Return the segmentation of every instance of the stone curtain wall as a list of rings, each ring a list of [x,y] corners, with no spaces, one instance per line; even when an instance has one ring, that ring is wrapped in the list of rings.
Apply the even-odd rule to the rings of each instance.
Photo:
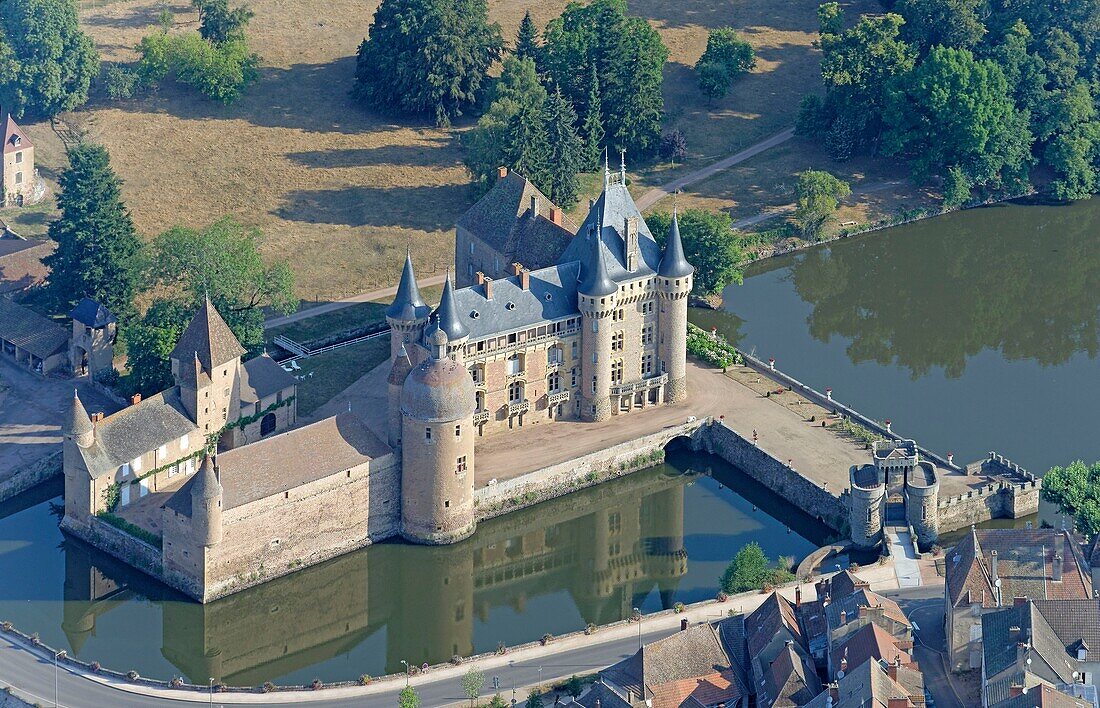
[[[63,467],[62,451],[59,447],[56,452],[34,461],[7,474],[0,476],[0,502],[10,499],[25,491],[56,477],[61,476]]]
[[[163,580],[161,551],[93,516],[89,524],[74,522],[68,515],[62,519],[61,528],[78,537],[99,549],[118,558],[152,576]]]
[[[745,438],[724,423],[713,421],[695,435],[702,449],[721,457],[735,466],[740,470],[839,533],[848,534],[848,506],[842,499],[825,490],[815,482],[805,477]]]
[[[675,438],[697,436],[705,427],[705,419],[677,426],[568,461],[541,469],[520,477],[475,490],[475,515],[479,521],[498,516],[576,491],[654,465],[662,459],[664,447]]]

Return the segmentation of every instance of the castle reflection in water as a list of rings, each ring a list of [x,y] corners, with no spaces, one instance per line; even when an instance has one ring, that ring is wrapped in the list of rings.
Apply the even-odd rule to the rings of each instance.
[[[386,672],[401,671],[401,661],[436,663],[492,648],[475,645],[475,620],[485,623],[494,609],[509,607],[522,615],[526,603],[540,596],[567,591],[582,622],[600,624],[623,619],[644,598],[657,590],[664,608],[671,607],[677,584],[688,570],[684,541],[684,477],[659,467],[483,523],[473,538],[454,546],[436,547],[383,543],[206,605],[189,602],[157,583],[76,539],[65,537],[64,631],[77,656],[102,615],[141,598],[162,601],[162,654],[188,679],[202,684],[211,676],[231,685],[254,685],[315,666],[374,638],[384,640]],[[527,640],[541,636],[542,630],[532,625]]]

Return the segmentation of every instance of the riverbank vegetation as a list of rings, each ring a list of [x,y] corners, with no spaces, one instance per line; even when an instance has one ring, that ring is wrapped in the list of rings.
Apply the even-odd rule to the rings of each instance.
[[[743,359],[734,346],[723,337],[716,333],[712,334],[689,322],[688,326],[687,345],[688,353],[712,365],[723,369],[743,363]]]
[[[689,208],[678,215],[679,228],[685,256],[694,267],[693,295],[704,298],[719,295],[728,284],[742,282],[741,264],[744,259],[742,248],[742,238],[733,228],[728,214]],[[647,224],[663,250],[671,225],[672,216],[664,211],[647,216]]]
[[[794,576],[791,570],[793,564],[789,558],[780,557],[773,566],[758,543],[750,542],[741,548],[727,567],[720,580],[720,587],[723,592],[731,594],[771,588],[793,580]]]
[[[1059,466],[1050,469],[1043,478],[1041,495],[1044,500],[1057,505],[1062,513],[1073,516],[1080,531],[1090,538],[1100,532],[1100,461],[1089,465],[1079,460],[1064,467]]]

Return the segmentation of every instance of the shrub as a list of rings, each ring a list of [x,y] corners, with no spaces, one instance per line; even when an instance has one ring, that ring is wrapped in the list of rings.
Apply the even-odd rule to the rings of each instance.
[[[139,87],[140,78],[137,72],[132,69],[116,64],[110,64],[104,69],[102,78],[104,90],[109,98],[115,101],[132,98]]]
[[[683,613],[685,610],[685,606],[683,602],[676,602],[674,605],[674,613]]]
[[[721,589],[728,593],[735,593],[762,589],[767,593],[776,585],[787,582],[794,578],[788,568],[782,566],[772,567],[759,544],[752,542],[743,546],[727,567],[720,580]]]
[[[729,596],[725,591],[719,591],[716,597],[716,601],[721,603],[728,602]]]
[[[183,686],[184,682],[182,678],[178,677],[173,677],[169,682],[169,686],[173,688],[179,688]]]
[[[319,679],[314,679],[309,687],[313,690],[321,690],[324,686],[323,682]]]
[[[109,524],[134,537],[158,549],[162,549],[162,537],[136,525],[114,514],[110,513],[101,512],[96,516]]]
[[[585,625],[584,632],[585,635],[590,635],[594,634],[597,630],[597,625],[591,622]]]
[[[93,661],[89,665],[89,669],[94,673],[98,673],[101,669],[101,664],[97,661]]]
[[[216,44],[207,41],[197,34],[181,34],[177,35],[157,34],[143,38],[137,50],[142,54],[137,73],[146,84],[155,85],[169,77],[194,88],[207,97],[229,105],[239,98],[244,88],[258,78],[259,57],[250,51],[244,40],[238,39]]]
[[[450,662],[452,665],[459,666],[462,662],[462,657],[456,654],[451,657]]]
[[[270,681],[265,681],[262,686],[262,693],[269,693],[275,690],[276,687],[274,683]]]
[[[361,686],[365,686],[370,684],[373,680],[371,676],[367,674],[361,674],[358,679],[358,684]]]
[[[660,141],[659,153],[662,160],[667,161],[684,162],[687,152],[686,138],[681,130],[676,129],[664,133]]]
[[[545,633],[541,639],[541,644],[546,645],[552,642],[554,639],[553,635],[549,633]]]
[[[713,336],[694,324],[688,323],[687,349],[688,353],[714,366],[725,368],[743,363],[740,355],[732,345],[720,335]]]
[[[127,678],[131,681],[137,681],[140,677],[139,673],[135,670],[131,670],[126,673]]]
[[[496,654],[500,655],[504,655],[507,651],[506,645],[503,641],[499,641],[496,650]]]

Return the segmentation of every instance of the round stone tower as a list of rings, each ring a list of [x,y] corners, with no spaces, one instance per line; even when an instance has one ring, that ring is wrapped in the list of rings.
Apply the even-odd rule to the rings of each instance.
[[[905,483],[905,504],[907,521],[917,534],[918,541],[924,549],[935,543],[938,538],[938,479],[934,466],[929,461],[921,460],[907,472]]]
[[[222,542],[222,487],[215,472],[214,464],[211,456],[207,454],[194,481],[191,491],[192,525],[195,541],[205,547],[210,547]]]
[[[578,305],[582,316],[581,409],[580,414],[582,419],[588,421],[603,421],[611,417],[610,389],[611,385],[612,317],[617,305],[616,300],[617,286],[608,276],[602,238],[596,229],[588,236],[593,242],[593,249],[583,268],[581,281],[578,287]]]
[[[431,309],[423,300],[418,289],[411,259],[411,254],[407,253],[406,259],[398,289],[393,302],[386,311],[386,318],[391,330],[391,360],[396,358],[402,345],[409,346],[420,341]]]
[[[429,544],[453,543],[471,535],[476,527],[473,499],[474,461],[474,430],[472,418],[475,407],[475,387],[467,369],[446,355],[448,339],[442,328],[434,328],[428,340],[430,356],[413,370],[405,380],[401,395],[402,433],[402,534],[407,540]]]
[[[694,268],[685,259],[678,223],[678,216],[674,213],[665,251],[658,269],[657,278],[659,301],[658,327],[660,332],[658,354],[663,370],[669,376],[664,399],[668,403],[674,403],[685,399],[687,395],[686,362],[688,299],[693,286]]]
[[[853,466],[850,471],[850,483],[851,495],[849,511],[850,534],[853,544],[860,548],[874,548],[880,544],[882,537],[886,489],[884,480],[879,469],[873,464]]]

